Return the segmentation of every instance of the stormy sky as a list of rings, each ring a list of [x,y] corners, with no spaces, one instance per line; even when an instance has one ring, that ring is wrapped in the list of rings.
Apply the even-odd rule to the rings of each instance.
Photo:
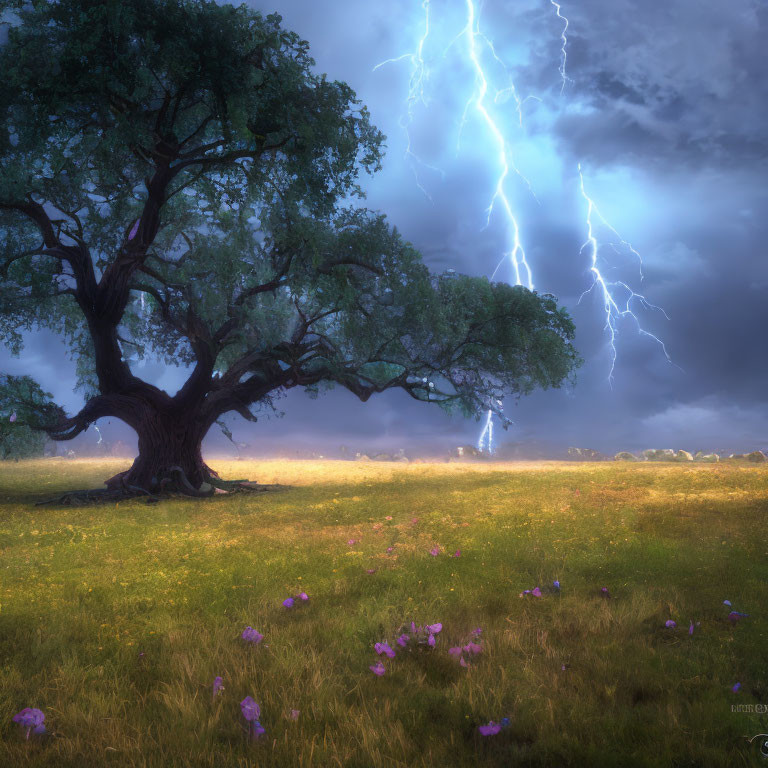
[[[479,11],[478,53],[489,81],[485,104],[504,136],[519,176],[511,172],[503,188],[513,207],[536,290],[554,293],[576,321],[578,351],[585,360],[573,386],[505,403],[515,426],[496,435],[497,443],[526,443],[553,451],[572,445],[612,452],[652,447],[736,451],[768,447],[768,264],[765,244],[768,237],[768,83],[764,42],[768,34],[768,7],[763,0],[677,0],[562,0],[562,14],[569,19],[563,88],[561,23],[550,0],[487,0]],[[284,25],[308,40],[319,71],[350,84],[388,140],[383,172],[364,180],[368,207],[380,210],[420,250],[430,268],[491,276],[510,245],[510,228],[498,205],[486,218],[501,167],[498,142],[471,100],[477,81],[469,56],[466,0],[431,0],[429,33],[420,49],[430,74],[409,107],[410,58],[375,66],[417,50],[426,24],[421,1],[251,0],[252,8],[282,14]],[[340,389],[313,400],[294,390],[277,403],[286,416],[249,425],[239,417],[226,417],[237,439],[259,453],[317,450],[332,453],[343,443],[353,450],[438,449],[477,441],[481,424],[445,414],[393,391],[363,403]],[[54,336],[32,333],[19,360],[0,349],[0,371],[31,374],[71,412],[83,403],[73,392],[74,366]],[[593,215],[594,233],[601,247],[597,263],[606,280],[623,282],[665,312],[633,303],[641,328],[662,340],[668,354],[629,317],[618,320],[613,382],[602,294],[591,283],[586,201],[580,190],[579,163],[586,190],[605,220]],[[182,371],[151,362],[136,372],[173,393],[184,379]],[[106,439],[136,444],[133,433],[114,421],[99,424]],[[217,430],[205,442],[209,453],[233,452]],[[509,262],[504,260],[495,277],[515,282]],[[96,443],[91,429],[77,443]]]

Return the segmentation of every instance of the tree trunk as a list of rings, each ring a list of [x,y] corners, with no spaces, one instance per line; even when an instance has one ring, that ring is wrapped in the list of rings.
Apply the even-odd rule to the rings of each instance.
[[[105,481],[108,489],[116,489],[127,485],[138,487],[151,492],[164,489],[163,480],[170,478],[179,490],[189,489],[181,473],[193,489],[198,489],[209,477],[211,473],[204,463],[201,454],[201,444],[207,430],[198,414],[194,412],[180,413],[174,409],[160,413],[146,406],[146,413],[142,413],[135,427],[138,434],[139,454],[130,469]]]

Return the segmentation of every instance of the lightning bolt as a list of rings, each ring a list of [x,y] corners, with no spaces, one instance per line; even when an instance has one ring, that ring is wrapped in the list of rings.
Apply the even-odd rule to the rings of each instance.
[[[482,64],[477,44],[478,39],[485,42],[496,60],[500,61],[490,40],[480,32],[479,21],[473,0],[466,0],[467,14],[467,24],[462,34],[467,37],[468,56],[475,74],[475,89],[466,103],[460,129],[460,134],[466,121],[469,110],[473,107],[480,116],[490,132],[496,146],[499,171],[493,196],[486,210],[486,227],[490,224],[491,215],[499,205],[506,221],[510,246],[492,274],[492,280],[503,263],[509,259],[513,272],[516,285],[524,285],[533,291],[532,271],[526,259],[526,255],[520,239],[520,229],[510,201],[505,190],[505,184],[511,170],[520,175],[530,189],[530,185],[517,169],[514,163],[506,140],[497,122],[488,110],[486,99],[489,89],[489,81]],[[494,95],[495,101],[500,93],[510,92],[514,97],[517,105],[518,114],[522,120],[522,103],[512,85]]]
[[[653,334],[643,329],[637,316],[633,310],[633,302],[637,302],[645,309],[652,309],[660,312],[669,320],[667,313],[661,308],[648,302],[645,296],[634,291],[623,281],[607,281],[601,272],[598,263],[600,247],[595,231],[595,217],[619,239],[619,243],[608,243],[617,253],[621,245],[638,259],[642,280],[642,260],[640,254],[626,241],[615,230],[602,215],[593,200],[586,192],[581,164],[578,167],[580,192],[587,205],[586,224],[587,228],[587,238],[581,247],[580,253],[588,252],[590,259],[590,268],[593,278],[593,283],[579,298],[578,304],[586,294],[598,289],[601,295],[605,317],[605,329],[608,333],[611,362],[608,378],[609,384],[612,384],[617,356],[616,341],[618,334],[618,323],[623,318],[632,318],[640,334],[650,338],[659,344],[668,362],[679,368],[671,359],[662,340]],[[621,299],[617,298],[618,293],[623,295]]]
[[[498,54],[492,41],[480,31],[479,15],[474,0],[465,0],[465,25],[443,51],[443,60],[461,39],[467,44],[463,53],[473,75],[473,89],[465,104],[459,125],[457,144],[457,153],[460,149],[462,135],[471,113],[476,114],[490,135],[494,149],[495,162],[498,168],[493,192],[485,212],[486,228],[495,214],[502,216],[506,227],[508,246],[491,276],[492,280],[506,262],[510,265],[515,284],[533,290],[533,276],[522,242],[520,229],[507,189],[510,174],[516,174],[535,198],[530,182],[521,173],[515,163],[501,123],[492,112],[493,106],[513,100],[519,126],[523,126],[523,106],[527,100],[538,98],[533,96],[520,98],[509,69]],[[411,133],[418,105],[427,106],[427,82],[429,78],[429,68],[425,55],[425,48],[431,33],[430,0],[423,0],[424,21],[422,32],[415,51],[382,61],[374,67],[373,72],[388,64],[404,61],[410,62],[410,74],[406,109],[399,120],[407,139],[405,155],[412,167],[418,188],[431,200],[429,193],[420,182],[418,167],[426,167],[445,176],[443,172],[421,159],[414,150]],[[495,88],[483,62],[483,52],[489,55],[508,77],[504,88]],[[493,452],[493,413],[489,409],[478,447]]]
[[[415,112],[418,102],[427,108],[427,101],[425,93],[425,87],[429,72],[424,56],[424,50],[427,39],[430,34],[430,0],[423,0],[422,5],[424,12],[424,29],[417,45],[416,51],[382,61],[373,68],[374,72],[385,65],[402,61],[410,61],[411,69],[406,111],[401,115],[399,122],[405,133],[407,142],[404,155],[409,162],[413,171],[417,186],[431,202],[431,196],[421,183],[418,172],[420,166],[436,172],[444,178],[444,171],[426,162],[415,153],[412,146],[411,128],[415,119]]]
[[[501,128],[489,110],[486,101],[489,89],[489,79],[483,67],[477,41],[484,44],[496,62],[501,64],[508,76],[509,71],[498,55],[491,40],[481,33],[479,19],[473,0],[466,0],[467,22],[462,34],[466,37],[469,58],[474,72],[475,82],[474,91],[466,103],[460,127],[460,136],[472,106],[485,124],[495,143],[499,170],[493,195],[486,211],[486,227],[494,211],[498,206],[505,218],[510,245],[491,276],[492,281],[503,263],[510,262],[516,285],[525,285],[529,290],[533,290],[533,278],[520,237],[520,228],[504,186],[511,170],[521,177],[531,192],[530,183],[518,170],[511,156],[510,149]],[[488,453],[493,453],[493,412],[489,409],[486,416],[486,422],[478,440],[478,450],[487,449]],[[525,100],[520,99],[511,77],[505,89],[497,90],[493,97],[494,103],[498,103],[508,94],[514,99],[520,125],[522,126],[522,107]]]
[[[560,38],[562,44],[560,51],[560,64],[559,71],[562,83],[560,92],[561,96],[567,83],[572,81],[566,74],[567,54],[566,48],[568,42],[567,37],[567,33],[569,25],[569,20],[561,14],[561,5],[554,0],[550,0],[551,5],[555,7],[556,11],[556,16],[564,22]]]

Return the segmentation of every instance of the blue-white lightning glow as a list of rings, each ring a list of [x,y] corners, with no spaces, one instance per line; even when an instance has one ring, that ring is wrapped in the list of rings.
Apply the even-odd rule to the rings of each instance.
[[[457,153],[461,148],[462,133],[471,117],[477,118],[488,134],[487,145],[495,171],[495,181],[486,211],[486,228],[493,218],[502,220],[506,231],[507,247],[491,276],[493,280],[501,268],[508,263],[514,283],[534,290],[533,276],[522,241],[521,229],[510,194],[509,185],[516,175],[533,195],[531,184],[519,171],[514,161],[511,145],[511,128],[523,128],[523,107],[528,99],[541,99],[531,96],[521,98],[515,86],[512,72],[499,54],[492,39],[480,31],[479,0],[465,0],[465,24],[443,50],[443,59],[458,52],[466,69],[472,74],[471,91],[458,122]],[[616,360],[616,342],[621,318],[633,318],[640,334],[650,337],[660,345],[667,360],[672,363],[662,340],[642,328],[634,310],[638,306],[664,312],[620,280],[607,281],[600,269],[605,260],[600,250],[606,248],[617,254],[631,254],[637,261],[642,282],[642,260],[639,253],[604,219],[594,202],[586,193],[582,171],[579,165],[580,192],[587,205],[587,238],[579,253],[588,252],[593,282],[580,298],[597,287],[602,295],[611,359],[608,381],[612,383]],[[429,105],[426,94],[430,71],[424,51],[429,38],[433,47],[440,28],[432,26],[430,0],[423,0],[424,25],[415,51],[380,63],[373,70],[392,62],[409,61],[410,67],[407,107],[399,122],[407,136],[406,155],[415,174],[418,187],[431,198],[420,182],[418,171],[420,167],[444,173],[421,159],[414,151],[411,134],[416,118],[416,107]],[[561,3],[549,0],[557,19],[561,22],[559,59],[560,95],[571,80],[567,72],[569,19],[563,14]],[[493,411],[489,409],[477,444],[479,450],[493,452]],[[518,118],[512,121],[498,108],[511,101]],[[612,235],[602,242],[596,231],[596,222]],[[502,87],[495,87],[499,69],[506,79]],[[452,0],[457,7],[460,0]]]
[[[466,37],[468,54],[475,76],[474,90],[466,104],[462,121],[462,127],[466,120],[469,110],[473,108],[481,117],[493,139],[496,151],[496,160],[499,170],[493,195],[487,209],[486,224],[489,224],[494,210],[500,209],[506,223],[509,241],[509,247],[493,274],[492,280],[501,265],[508,260],[511,265],[516,285],[524,285],[533,291],[532,271],[527,261],[520,237],[520,229],[505,187],[511,169],[520,175],[512,159],[508,143],[499,124],[490,112],[486,100],[489,89],[489,81],[483,66],[477,44],[478,40],[487,43],[495,59],[499,60],[491,41],[480,32],[479,21],[473,0],[466,0],[467,14],[467,23],[463,33]],[[493,95],[495,101],[499,93],[509,92],[515,97],[518,113],[522,120],[521,103],[513,85]],[[521,176],[529,187],[528,180]]]
[[[412,146],[411,127],[414,123],[416,106],[419,102],[426,107],[427,103],[425,89],[428,73],[428,69],[424,56],[424,48],[430,33],[430,0],[423,0],[422,5],[424,12],[424,28],[415,52],[382,61],[373,68],[373,72],[387,64],[403,61],[409,61],[411,69],[406,111],[400,118],[400,125],[404,130],[407,141],[405,156],[408,160],[414,174],[418,188],[431,200],[431,196],[421,183],[418,172],[419,167],[427,168],[443,176],[443,171],[426,162],[415,153]]]
[[[594,202],[586,192],[580,163],[578,169],[581,195],[587,204],[586,224],[587,228],[587,238],[581,248],[580,253],[588,252],[590,259],[590,268],[593,278],[593,284],[579,297],[579,304],[584,295],[598,288],[602,299],[605,316],[605,329],[608,334],[611,359],[608,381],[612,384],[617,355],[616,344],[619,321],[623,318],[631,318],[635,323],[640,334],[649,337],[659,344],[668,362],[674,364],[668,354],[665,345],[658,337],[642,328],[632,306],[635,301],[644,308],[658,310],[668,319],[666,312],[658,306],[649,303],[644,296],[635,292],[623,281],[607,281],[601,272],[598,262],[600,251],[600,244],[595,233],[595,217],[618,238],[618,243],[612,241],[606,244],[618,253],[622,247],[632,253],[638,260],[642,279],[642,260],[639,253],[626,241],[617,232],[604,218]]]
[[[462,128],[469,112],[472,107],[481,117],[493,139],[496,147],[498,169],[494,193],[487,210],[486,224],[488,224],[495,208],[499,207],[506,221],[509,247],[492,274],[492,280],[503,263],[508,261],[511,265],[516,285],[525,285],[533,291],[533,278],[520,237],[520,229],[504,185],[511,169],[520,175],[511,157],[508,143],[501,128],[489,110],[486,103],[489,87],[488,77],[483,67],[477,44],[478,40],[486,44],[496,62],[501,62],[491,41],[480,32],[479,18],[473,0],[466,0],[467,23],[463,33],[466,37],[469,58],[475,75],[474,90],[466,104],[462,121]],[[487,413],[486,422],[478,440],[478,450],[487,449],[488,453],[493,453],[493,412],[489,409]],[[507,93],[515,99],[520,124],[522,125],[522,103],[511,79],[510,85],[494,94],[494,102],[499,101]],[[524,179],[529,189],[531,185]]]

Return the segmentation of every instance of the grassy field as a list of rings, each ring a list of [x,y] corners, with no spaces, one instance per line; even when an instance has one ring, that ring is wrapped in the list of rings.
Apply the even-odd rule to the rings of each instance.
[[[87,768],[99,766],[342,766],[346,768],[389,766],[765,766],[756,734],[768,732],[768,656],[768,467],[740,465],[617,464],[396,464],[325,462],[209,462],[222,475],[290,486],[271,493],[76,508],[34,507],[33,502],[71,489],[93,487],[128,464],[124,460],[0,462],[0,765]],[[50,736],[26,738],[12,717],[26,706],[43,710]],[[434,647],[411,640],[404,650],[394,641],[410,623],[443,625]],[[265,737],[249,741],[239,705],[249,695],[260,705]],[[467,668],[447,649],[468,644],[479,627],[481,653],[465,653]],[[482,736],[477,727],[507,717],[510,723],[496,735]],[[374,644],[385,640],[398,652],[394,659],[376,655]],[[265,636],[257,646],[240,639],[247,625]],[[749,617],[730,623],[724,599]],[[285,609],[282,601],[301,592],[310,598]],[[368,668],[381,659],[387,671],[379,677]],[[214,698],[212,684],[221,675],[224,689]],[[519,594],[538,585],[542,597]]]

